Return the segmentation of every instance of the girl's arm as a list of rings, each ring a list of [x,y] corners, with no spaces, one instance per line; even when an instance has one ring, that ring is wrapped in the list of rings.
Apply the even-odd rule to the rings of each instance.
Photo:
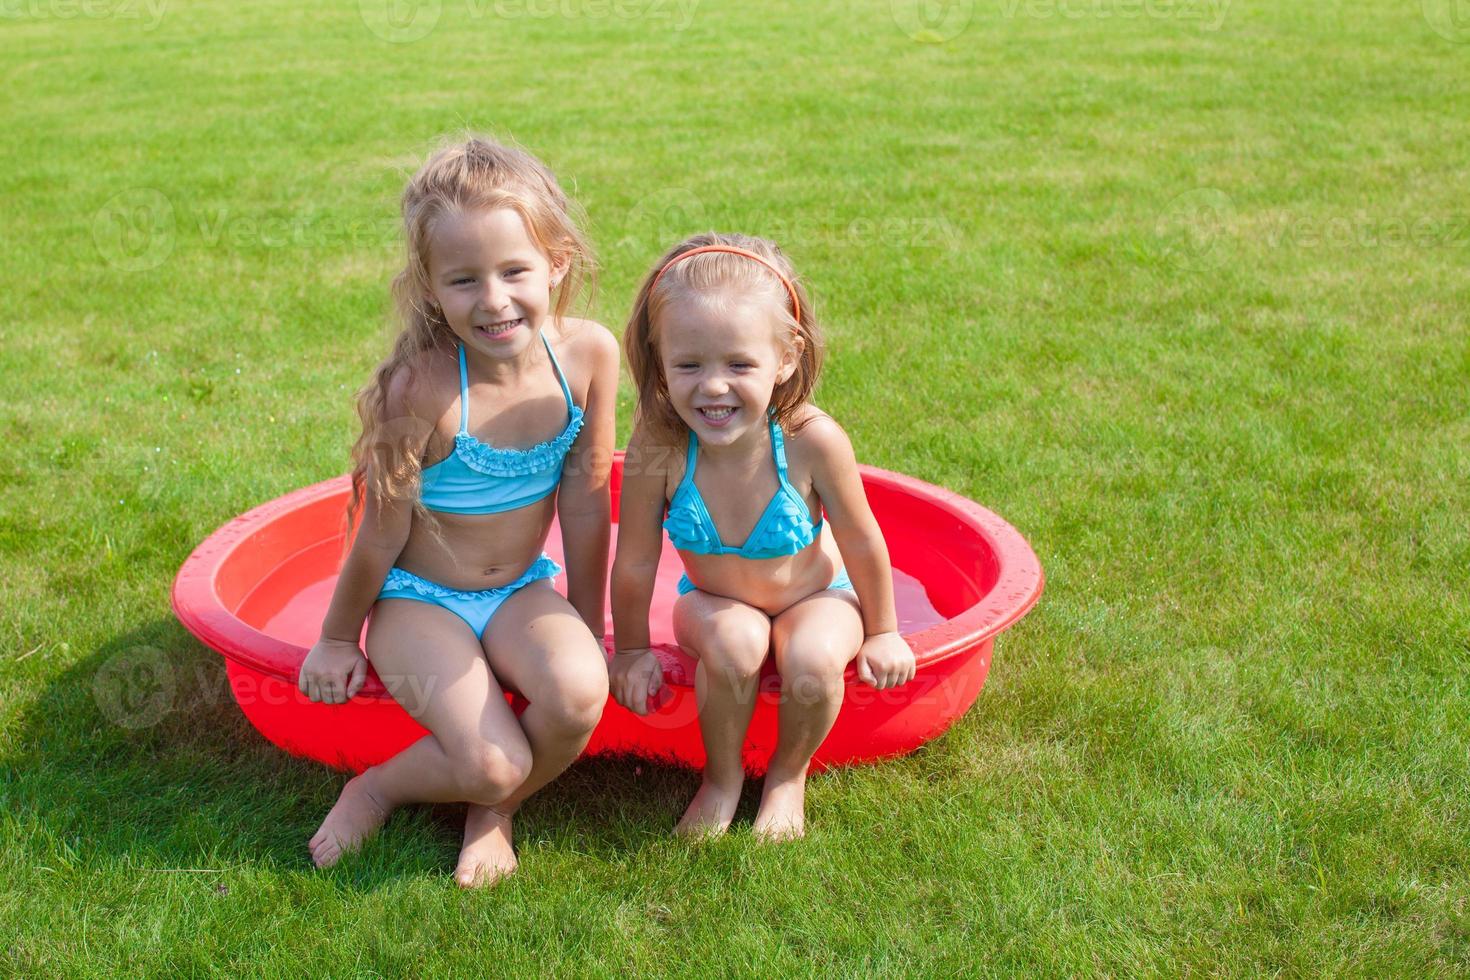
[[[609,331],[598,324],[587,322],[577,340],[585,344],[591,369],[584,413],[584,427],[567,456],[558,496],[558,513],[568,577],[568,599],[595,637],[601,638],[605,632],[605,600],[611,514],[609,479],[615,438],[615,409],[619,359],[617,343]]]
[[[321,631],[321,639],[358,645],[363,625],[376,600],[385,580],[407,541],[412,518],[412,503],[408,500],[385,501],[366,488],[358,533],[341,569]]]
[[[661,523],[665,507],[667,453],[661,452],[642,430],[636,430],[626,451],[620,497],[618,542],[612,573],[612,605],[616,651],[610,670],[610,690],[619,704],[642,716],[650,711],[650,701],[663,685],[661,666],[650,648],[649,615],[662,545]]]
[[[367,660],[360,647],[362,627],[387,576],[407,541],[412,521],[413,505],[411,499],[383,500],[369,485],[364,488],[363,507],[355,540],[341,568],[322,627],[321,636],[305,658],[298,679],[298,688],[312,700],[335,704],[347,701],[358,693],[366,679]],[[408,406],[406,395],[406,374],[395,377],[390,385],[387,408],[391,419],[414,419],[406,450],[422,456],[433,428],[430,423],[417,421]],[[394,435],[400,437],[406,428],[398,424],[391,428]]]
[[[825,417],[813,420],[802,433],[802,442],[813,450],[812,480],[859,601],[865,636],[856,664],[859,678],[880,690],[912,680],[916,668],[913,652],[899,635],[888,549],[867,500],[850,441],[837,422]]]

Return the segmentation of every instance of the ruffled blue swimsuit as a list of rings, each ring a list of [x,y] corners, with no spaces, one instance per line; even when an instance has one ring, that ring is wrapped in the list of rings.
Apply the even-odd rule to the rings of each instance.
[[[496,448],[481,442],[468,432],[468,386],[466,357],[462,345],[459,349],[461,419],[453,451],[444,459],[424,469],[421,476],[421,500],[426,510],[460,514],[487,514],[513,510],[541,500],[554,492],[559,484],[565,459],[584,423],[584,410],[576,405],[554,353],[543,332],[542,339],[567,402],[568,422],[557,437],[526,450]],[[397,567],[390,569],[378,599],[406,599],[439,605],[463,619],[479,638],[501,604],[519,589],[534,581],[555,576],[563,570],[553,559],[542,553],[515,582],[497,588],[468,592],[440,585]]]
[[[460,514],[481,514],[508,511],[533,503],[553,493],[559,484],[564,459],[584,424],[583,410],[574,404],[567,382],[543,332],[542,338],[567,403],[568,422],[557,437],[526,450],[494,448],[481,442],[468,432],[468,390],[466,357],[462,345],[459,349],[461,419],[452,453],[444,459],[424,469],[421,476],[421,499],[426,510]]]
[[[780,426],[771,418],[769,424],[773,456],[779,481],[778,489],[743,544],[734,547],[724,544],[695,482],[698,445],[694,431],[689,432],[685,474],[670,501],[663,526],[676,549],[697,554],[734,555],[753,560],[785,557],[796,554],[816,541],[823,523],[820,518],[814,521],[805,500],[788,479],[784,439]],[[851,581],[842,569],[829,587],[851,589]],[[696,587],[685,574],[677,585],[680,596],[694,591]]]

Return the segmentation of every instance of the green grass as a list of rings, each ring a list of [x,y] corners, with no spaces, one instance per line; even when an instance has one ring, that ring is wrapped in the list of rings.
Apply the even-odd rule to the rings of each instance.
[[[515,15],[527,5],[445,0],[435,30],[413,43],[382,42],[348,2],[330,11],[277,2],[130,7],[8,6],[0,23],[3,239],[0,297],[0,587],[0,972],[50,975],[694,972],[1461,975],[1470,970],[1470,384],[1470,178],[1469,45],[1431,2],[1230,3],[1216,29],[1182,13],[1209,5],[1054,4],[975,0],[967,28],[943,44],[913,40],[885,1],[698,5],[686,26],[569,1],[555,17]],[[548,161],[586,208],[604,269],[594,314],[619,327],[639,277],[668,242],[705,226],[776,235],[812,284],[832,341],[819,401],[847,426],[863,460],[947,485],[994,508],[1030,537],[1049,575],[1042,604],[1001,641],[984,695],[950,732],[910,758],[815,779],[805,844],[764,849],[745,831],[701,847],[668,836],[696,776],[629,760],[583,762],[526,808],[518,828],[523,871],[494,892],[462,895],[450,882],[460,811],[410,808],[358,857],[325,874],[311,870],[304,847],[342,779],[263,744],[229,700],[218,662],[170,617],[171,576],[196,542],[241,509],[345,470],[354,421],[348,397],[384,350],[394,204],[405,173],[436,135],[467,126],[519,139]],[[148,648],[168,666],[154,725],[121,727],[98,682]]]

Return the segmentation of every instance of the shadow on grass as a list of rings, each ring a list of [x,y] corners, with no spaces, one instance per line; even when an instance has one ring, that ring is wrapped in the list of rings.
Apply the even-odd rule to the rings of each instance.
[[[305,843],[335,800],[346,776],[312,761],[291,757],[267,741],[248,723],[231,696],[221,659],[167,618],[104,644],[53,682],[24,710],[0,764],[0,802],[35,838],[51,840],[52,857],[87,868],[123,863],[145,870],[197,870],[247,866],[313,873]],[[567,850],[608,863],[624,863],[649,846],[667,841],[672,825],[699,785],[697,772],[630,758],[585,758],[525,805],[517,821],[518,846]],[[372,842],[327,874],[352,889],[369,890],[403,877],[443,874],[447,882],[460,844],[463,805],[404,807]],[[741,814],[752,810],[756,787],[748,787]]]

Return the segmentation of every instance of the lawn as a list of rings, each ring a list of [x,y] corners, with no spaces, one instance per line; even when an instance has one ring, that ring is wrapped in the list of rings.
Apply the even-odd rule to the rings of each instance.
[[[786,973],[1465,975],[1470,966],[1470,346],[1470,27],[1457,0],[1274,3],[1267,0],[1010,0],[718,3],[712,0],[441,0],[415,5],[21,0],[0,7],[0,229],[0,440],[0,609],[0,974]],[[519,140],[548,162],[584,207],[603,272],[591,313],[619,331],[638,279],[669,242],[710,226],[777,237],[811,284],[832,348],[817,400],[846,426],[863,461],[942,484],[992,507],[1028,536],[1048,573],[1047,594],[999,643],[985,692],[955,728],[911,757],[815,778],[805,843],[767,848],[750,837],[753,785],[731,836],[700,846],[669,837],[698,775],[631,760],[583,761],[526,807],[518,821],[521,873],[489,893],[460,893],[450,880],[462,810],[409,808],[360,854],[322,874],[304,849],[343,778],[265,744],[230,700],[220,663],[171,618],[167,590],[195,543],[242,509],[345,471],[355,423],[349,397],[385,351],[397,192],[436,137],[469,128]],[[116,679],[138,662],[166,664],[147,721],[116,709]],[[625,384],[618,433],[626,441],[632,404]]]

